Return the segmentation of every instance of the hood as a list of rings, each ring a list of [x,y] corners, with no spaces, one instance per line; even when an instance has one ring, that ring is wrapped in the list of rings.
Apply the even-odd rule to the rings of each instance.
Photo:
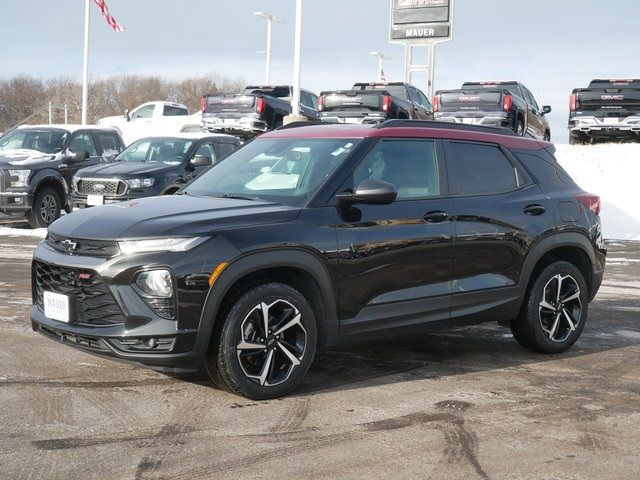
[[[84,168],[78,173],[78,177],[100,177],[111,178],[120,176],[127,177],[150,175],[154,175],[176,169],[180,165],[169,165],[164,163],[142,162],[112,162],[88,167]]]
[[[200,236],[212,235],[218,231],[233,228],[287,222],[293,220],[299,215],[300,209],[262,201],[195,197],[183,195],[151,197],[138,200],[80,210],[64,216],[49,227],[51,233],[61,236],[80,239],[113,240]]]
[[[30,165],[42,163],[55,160],[58,158],[59,154],[47,154],[35,150],[25,149],[17,149],[0,152],[0,166],[4,168],[17,167],[27,167]]]

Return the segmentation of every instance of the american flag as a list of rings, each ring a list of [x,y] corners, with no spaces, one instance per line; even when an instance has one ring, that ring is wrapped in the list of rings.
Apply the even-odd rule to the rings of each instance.
[[[123,32],[124,28],[118,24],[114,17],[110,14],[107,6],[105,0],[93,0],[100,10],[108,25],[115,31],[119,32]]]

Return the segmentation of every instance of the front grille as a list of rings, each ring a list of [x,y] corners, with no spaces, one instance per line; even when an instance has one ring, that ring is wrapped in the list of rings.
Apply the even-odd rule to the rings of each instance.
[[[70,314],[71,322],[75,324],[96,327],[124,324],[124,316],[109,288],[94,271],[82,269],[75,269],[33,261],[33,275],[35,287],[36,302],[40,310],[44,311],[43,300],[43,291],[50,291],[68,296],[70,300]]]
[[[111,258],[119,254],[120,252],[117,242],[111,241],[100,241],[94,240],[72,239],[49,233],[46,238],[46,244],[58,252],[64,253],[72,255],[87,256],[103,258]]]
[[[102,340],[98,338],[72,334],[55,330],[42,325],[37,325],[36,331],[48,337],[70,345],[100,352],[109,352],[111,351]]]
[[[85,178],[78,181],[77,191],[81,194],[86,195],[95,194],[109,196],[121,196],[125,194],[127,190],[127,185],[124,181],[107,179],[91,179]]]

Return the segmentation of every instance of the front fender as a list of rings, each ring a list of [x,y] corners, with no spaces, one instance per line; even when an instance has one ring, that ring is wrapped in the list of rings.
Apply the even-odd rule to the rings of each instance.
[[[59,171],[49,168],[38,171],[31,181],[33,188],[32,190],[34,194],[41,186],[44,182],[50,180],[55,182],[63,189],[65,194],[65,198],[61,199],[64,202],[69,194],[70,188],[65,178],[61,175]]]
[[[313,277],[319,288],[323,303],[325,318],[318,325],[324,346],[334,345],[338,342],[339,332],[336,298],[331,277],[324,263],[314,254],[302,249],[289,248],[283,249],[267,250],[243,255],[234,260],[226,267],[210,289],[205,302],[200,321],[200,331],[215,332],[218,312],[226,295],[230,292],[233,285],[247,275],[269,268],[294,268],[304,271]]]

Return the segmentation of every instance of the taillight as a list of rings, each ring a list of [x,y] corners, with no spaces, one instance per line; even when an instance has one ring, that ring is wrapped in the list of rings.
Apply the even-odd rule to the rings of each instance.
[[[319,112],[322,112],[324,109],[324,98],[323,96],[319,96],[318,99],[318,106],[317,108]]]
[[[434,95],[433,100],[433,112],[436,113],[438,112],[438,105],[439,97],[438,95]]]
[[[206,107],[206,99],[207,98],[203,97],[201,99],[201,109],[202,113],[205,113]]]
[[[576,94],[571,94],[570,97],[569,108],[570,106],[570,111],[573,112],[576,110],[577,102]]]
[[[256,112],[260,114],[264,113],[266,106],[266,102],[263,98],[259,97],[256,100]]]
[[[382,98],[382,108],[384,112],[390,112],[391,106],[391,96],[387,95],[384,95]]]
[[[593,194],[587,193],[577,194],[576,196],[577,200],[596,215],[599,215],[601,210],[601,200],[599,196]]]
[[[505,112],[509,112],[511,110],[512,106],[512,96],[510,95],[505,95],[503,99],[503,109]]]

